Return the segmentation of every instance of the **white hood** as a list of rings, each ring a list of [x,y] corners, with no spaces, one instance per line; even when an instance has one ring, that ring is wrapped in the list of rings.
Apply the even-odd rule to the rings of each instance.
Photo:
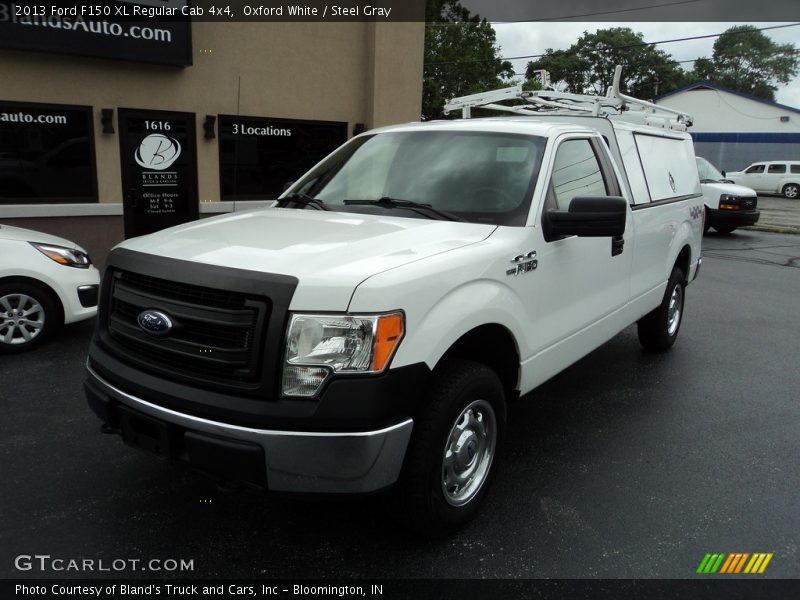
[[[5,225],[0,225],[0,239],[4,239],[56,245],[73,249],[77,249],[85,252],[82,248],[73,242],[60,237],[32,230]]]
[[[713,182],[709,183],[705,183],[701,184],[703,188],[707,188],[719,194],[727,194],[736,197],[756,197],[757,195],[755,191],[748,187],[736,184],[719,182]]]
[[[309,210],[267,208],[202,220],[126,241],[118,246],[129,250],[184,260],[242,269],[294,276],[300,281],[291,305],[292,310],[345,310],[356,286],[372,275],[444,252],[485,240],[497,226],[435,220]]]

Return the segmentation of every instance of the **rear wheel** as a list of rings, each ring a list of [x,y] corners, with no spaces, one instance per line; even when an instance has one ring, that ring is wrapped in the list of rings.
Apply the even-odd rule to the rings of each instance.
[[[447,360],[434,371],[433,386],[423,413],[416,421],[399,485],[392,499],[396,515],[408,529],[429,537],[442,535],[453,531],[474,517],[487,490],[493,473],[496,453],[503,434],[506,413],[504,391],[496,374],[484,365],[470,361],[453,359]]]
[[[640,343],[646,350],[655,351],[666,351],[675,343],[681,323],[684,311],[685,287],[685,277],[683,272],[677,265],[673,270],[668,282],[661,305],[649,313],[638,322],[638,335]]]
[[[26,282],[0,283],[0,353],[15,353],[32,349],[44,342],[59,325],[59,313],[56,305],[49,292],[41,286]]]
[[[786,184],[783,189],[783,194],[786,198],[793,199],[797,199],[800,195],[800,187],[796,184]]]

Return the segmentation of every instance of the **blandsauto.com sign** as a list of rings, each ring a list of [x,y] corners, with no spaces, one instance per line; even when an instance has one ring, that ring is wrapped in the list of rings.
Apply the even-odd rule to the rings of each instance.
[[[50,7],[36,6],[26,0],[0,0],[0,48],[61,53],[181,66],[192,64],[190,23],[188,16],[183,16],[181,9],[187,5],[186,0],[158,0],[158,7],[172,7],[171,17],[147,18],[132,21],[133,7],[152,10],[151,0],[141,0],[137,2],[103,0],[103,4],[97,7],[85,6],[81,13],[56,14]]]

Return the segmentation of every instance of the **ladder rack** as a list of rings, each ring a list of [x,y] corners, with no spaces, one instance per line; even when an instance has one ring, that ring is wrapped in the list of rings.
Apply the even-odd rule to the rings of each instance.
[[[524,91],[521,84],[511,87],[454,98],[445,104],[444,114],[457,110],[462,110],[462,118],[471,118],[472,108],[481,108],[527,116],[568,115],[601,116],[616,120],[640,123],[653,126],[684,131],[692,125],[693,119],[689,114],[625,95],[620,92],[621,65],[616,65],[613,83],[606,96],[597,96],[567,93],[548,90]],[[511,106],[498,103],[513,100],[523,100],[528,104]],[[543,80],[547,82],[546,72],[541,74]]]

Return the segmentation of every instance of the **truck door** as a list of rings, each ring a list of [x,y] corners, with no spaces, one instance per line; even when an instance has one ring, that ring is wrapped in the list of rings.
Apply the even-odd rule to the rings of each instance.
[[[576,360],[616,333],[618,328],[608,334],[608,317],[626,304],[629,298],[629,283],[632,260],[632,233],[629,207],[625,235],[615,239],[608,237],[581,237],[571,236],[548,239],[542,224],[546,210],[567,210],[572,199],[580,196],[587,197],[620,196],[622,192],[606,149],[600,138],[571,134],[558,139],[547,176],[546,196],[533,233],[538,264],[535,271],[524,276],[531,285],[530,293],[535,307],[530,337],[535,343],[534,349],[536,378],[541,381],[563,368],[564,362]]]

